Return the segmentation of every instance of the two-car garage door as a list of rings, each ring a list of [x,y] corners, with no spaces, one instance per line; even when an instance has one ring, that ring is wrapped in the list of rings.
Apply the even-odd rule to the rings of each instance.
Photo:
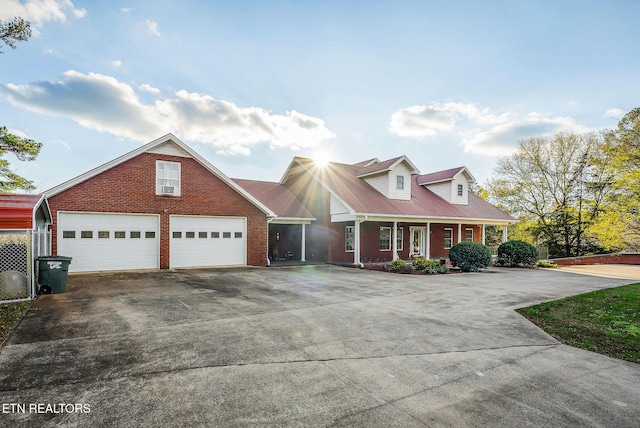
[[[61,212],[58,219],[58,254],[73,257],[69,271],[76,272],[145,269],[158,269],[160,264],[160,217],[154,214],[132,214]],[[171,215],[170,219],[169,246],[169,267],[174,268],[241,265],[246,265],[246,218],[235,217],[187,216]]]
[[[142,269],[159,268],[159,215],[145,215],[98,213],[59,212],[58,227],[58,255],[73,257],[69,269],[73,272]]]
[[[242,265],[246,264],[246,218],[229,217],[183,216],[173,215],[170,218],[170,264],[171,268],[196,267]]]

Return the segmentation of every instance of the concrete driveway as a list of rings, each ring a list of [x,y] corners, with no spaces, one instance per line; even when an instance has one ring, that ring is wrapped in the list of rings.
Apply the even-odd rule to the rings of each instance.
[[[483,273],[436,276],[399,275],[329,266],[233,269],[71,276],[66,294],[39,297],[0,353],[0,426],[380,426],[384,427],[573,426],[637,427],[640,420],[640,366],[563,345],[519,316],[513,309],[544,301],[629,282],[624,280],[581,275],[552,270],[499,269]]]

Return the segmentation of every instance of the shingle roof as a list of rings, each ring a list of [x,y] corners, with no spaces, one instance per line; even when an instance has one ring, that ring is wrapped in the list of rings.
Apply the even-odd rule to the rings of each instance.
[[[237,184],[272,211],[279,217],[302,219],[313,219],[314,217],[295,197],[285,186],[279,183],[239,179],[231,179]]]
[[[413,175],[411,181],[411,200],[393,200],[380,193],[364,180],[357,177],[358,167],[339,163],[329,163],[324,169],[314,168],[313,161],[303,158],[294,158],[297,162],[309,170],[337,196],[358,214],[368,214],[388,216],[450,218],[462,218],[487,220],[514,221],[515,219],[473,193],[469,193],[469,205],[455,205],[450,203],[438,196],[430,190],[418,184],[418,175]]]

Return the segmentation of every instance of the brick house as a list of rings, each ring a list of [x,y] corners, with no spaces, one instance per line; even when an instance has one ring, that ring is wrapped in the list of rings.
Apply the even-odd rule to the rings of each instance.
[[[354,263],[388,261],[398,258],[406,259],[417,256],[432,258],[446,258],[452,246],[464,240],[484,243],[486,225],[503,226],[503,240],[506,240],[507,225],[518,221],[468,190],[475,179],[465,166],[429,174],[421,174],[406,156],[382,161],[372,159],[352,165],[335,163],[320,166],[312,160],[298,157],[294,158],[279,184],[298,200],[315,220],[300,226],[307,243],[302,244],[301,259],[334,263]],[[277,209],[265,198],[261,200],[273,210]],[[261,199],[261,192],[253,192],[257,199]]]
[[[463,240],[484,242],[486,225],[501,225],[506,238],[506,226],[516,220],[470,192],[468,186],[476,180],[464,166],[423,176],[406,156],[383,161],[373,159],[351,165],[336,163],[321,166],[306,158],[295,157],[279,183],[229,178],[173,135],[169,134],[44,192],[52,215],[52,253],[73,257],[71,272],[227,266],[268,266],[271,260],[291,259],[335,263],[363,263],[421,256],[433,258],[447,257],[450,246]]]
[[[245,265],[262,266],[267,265],[267,221],[276,215],[225,175],[173,135],[169,134],[70,180],[45,192],[53,218],[52,233],[52,253],[74,257],[69,271],[90,271]]]

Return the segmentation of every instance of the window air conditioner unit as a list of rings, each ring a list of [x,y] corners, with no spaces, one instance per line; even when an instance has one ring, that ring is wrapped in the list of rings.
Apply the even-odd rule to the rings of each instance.
[[[174,195],[175,193],[175,186],[162,186],[162,194],[165,195]]]

